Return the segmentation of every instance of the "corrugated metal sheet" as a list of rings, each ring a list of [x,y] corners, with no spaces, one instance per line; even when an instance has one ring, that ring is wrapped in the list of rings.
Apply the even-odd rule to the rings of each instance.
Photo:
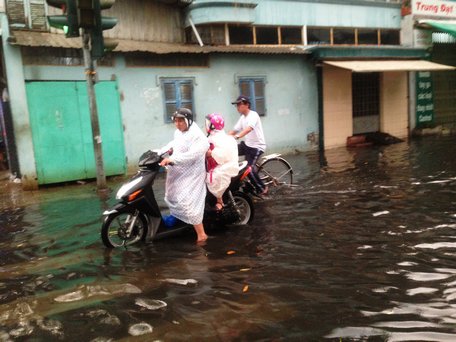
[[[380,72],[403,71],[431,71],[452,70],[456,69],[455,67],[431,62],[423,60],[390,60],[386,61],[382,60],[372,61],[364,61],[356,60],[354,61],[326,61],[323,63],[336,67],[350,70],[353,72]]]
[[[287,46],[255,45],[257,46],[247,45],[217,46],[205,46],[201,47],[197,45],[179,44],[155,42],[149,42],[121,39],[117,39],[118,44],[114,51],[117,52],[133,52],[138,51],[162,54],[171,53],[213,53],[217,52],[226,53],[246,53],[269,54],[306,54],[311,53],[307,46]],[[39,47],[82,48],[81,38],[67,38],[62,34],[56,34],[44,32],[36,32],[17,30],[11,32],[11,36],[8,41],[13,45]]]

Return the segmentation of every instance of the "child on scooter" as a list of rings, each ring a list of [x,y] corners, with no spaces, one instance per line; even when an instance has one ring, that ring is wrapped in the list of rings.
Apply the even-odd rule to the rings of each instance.
[[[218,211],[222,210],[224,205],[222,197],[231,182],[231,178],[237,175],[239,171],[237,143],[233,137],[225,133],[224,128],[224,118],[219,114],[213,113],[206,116],[206,130],[208,134],[208,139],[210,147],[206,154],[207,170],[206,182],[208,190],[216,197],[217,201],[215,209]]]

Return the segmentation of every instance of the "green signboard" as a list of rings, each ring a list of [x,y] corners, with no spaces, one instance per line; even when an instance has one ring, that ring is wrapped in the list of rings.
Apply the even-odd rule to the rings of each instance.
[[[434,109],[433,92],[432,77],[431,72],[427,71],[421,72],[416,72],[416,121],[417,127],[422,127],[432,125],[434,122]]]

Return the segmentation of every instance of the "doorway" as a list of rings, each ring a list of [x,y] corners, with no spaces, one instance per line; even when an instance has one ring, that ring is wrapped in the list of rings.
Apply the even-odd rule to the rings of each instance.
[[[48,184],[96,177],[96,171],[87,88],[86,83],[81,81],[49,81],[47,82],[28,82],[26,85],[38,181],[38,184]],[[107,176],[125,174],[126,170],[126,163],[123,136],[123,129],[120,108],[119,96],[115,81],[101,81],[95,87],[102,144],[104,171]]]
[[[380,73],[376,72],[370,73],[352,73],[352,92],[353,114],[353,135],[375,132],[380,131]]]

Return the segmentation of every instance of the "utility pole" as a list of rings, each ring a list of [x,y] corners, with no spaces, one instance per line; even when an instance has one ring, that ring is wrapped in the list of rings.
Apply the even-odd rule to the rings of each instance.
[[[108,9],[113,6],[116,0],[46,0],[48,6],[62,9],[63,15],[53,15],[47,16],[50,26],[64,30],[66,38],[79,37],[82,30],[82,39],[84,63],[91,122],[96,171],[97,185],[98,190],[102,190],[106,189],[106,177],[104,169],[102,146],[102,140],[100,130],[94,85],[96,73],[93,60],[101,58],[104,56],[106,50],[103,37],[103,30],[107,30],[113,28],[117,23],[117,19],[113,17],[108,17],[102,16],[102,10]]]
[[[102,190],[106,189],[106,177],[104,169],[102,146],[102,140],[100,130],[96,100],[95,92],[94,88],[96,72],[91,54],[91,35],[88,29],[83,28],[82,33],[83,53],[84,59],[85,73],[87,85],[87,89],[89,104],[91,123],[93,143],[96,168],[96,172],[97,186],[98,190]]]

